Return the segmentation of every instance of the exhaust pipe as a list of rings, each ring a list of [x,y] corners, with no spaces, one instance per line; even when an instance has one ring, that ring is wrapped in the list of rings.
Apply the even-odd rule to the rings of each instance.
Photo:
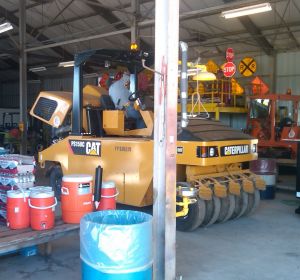
[[[187,107],[188,87],[188,78],[187,71],[188,51],[188,47],[187,43],[180,41],[181,57],[182,62],[181,65],[180,87],[181,107],[181,127],[187,127],[188,123],[187,111]]]

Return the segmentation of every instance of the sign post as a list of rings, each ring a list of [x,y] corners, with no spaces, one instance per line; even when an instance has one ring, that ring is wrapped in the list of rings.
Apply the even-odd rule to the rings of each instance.
[[[235,74],[236,70],[236,66],[233,62],[234,56],[234,52],[233,48],[227,48],[226,53],[226,58],[227,62],[224,64],[223,68],[223,72],[225,77],[230,78]]]

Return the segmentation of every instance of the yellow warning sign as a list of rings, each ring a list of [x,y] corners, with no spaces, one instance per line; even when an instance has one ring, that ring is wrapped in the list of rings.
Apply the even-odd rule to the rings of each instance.
[[[233,78],[232,77],[231,82],[232,92],[236,94],[237,95],[242,95],[244,92],[244,90],[242,86]]]
[[[207,71],[210,72],[214,73],[216,74],[219,68],[219,66],[212,60],[208,60],[207,64],[206,62]]]
[[[239,71],[243,76],[248,77],[253,75],[256,71],[257,65],[255,59],[251,57],[244,57],[239,64]]]

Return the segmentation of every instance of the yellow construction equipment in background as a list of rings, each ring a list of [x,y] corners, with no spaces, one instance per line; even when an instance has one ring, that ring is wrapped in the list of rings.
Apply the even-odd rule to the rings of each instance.
[[[115,181],[119,194],[118,199],[119,203],[141,207],[152,204],[153,196],[153,112],[139,109],[146,128],[137,129],[126,116],[124,110],[116,110],[106,90],[99,87],[88,85],[82,89],[78,72],[83,63],[88,64],[89,60],[97,61],[110,60],[112,65],[126,65],[131,74],[132,78],[136,78],[138,72],[142,70],[141,60],[150,58],[141,57],[141,53],[134,53],[126,51],[108,50],[98,50],[91,53],[80,55],[75,60],[74,75],[74,94],[65,92],[41,92],[30,111],[31,115],[52,126],[56,132],[56,141],[49,147],[39,153],[38,160],[42,167],[48,162],[52,163],[50,175],[53,187],[59,187],[61,176],[66,174],[83,173],[93,175],[96,167],[100,164],[103,168],[103,179]],[[205,119],[190,119],[187,126],[178,129],[177,144],[177,187],[177,229],[187,231],[193,230],[200,226],[205,226],[252,213],[259,203],[259,189],[264,189],[262,181],[248,170],[242,168],[242,162],[248,162],[257,158],[257,140],[250,137],[219,122]]]

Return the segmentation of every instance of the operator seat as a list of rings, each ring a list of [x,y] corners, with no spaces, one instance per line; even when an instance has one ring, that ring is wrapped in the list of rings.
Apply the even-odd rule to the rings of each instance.
[[[111,96],[107,95],[101,95],[100,99],[102,110],[116,110],[114,103],[112,100]],[[136,129],[136,120],[133,118],[128,118],[125,113],[125,120],[124,118],[125,123],[124,125],[126,130],[131,130]]]
[[[101,107],[105,110],[115,110],[115,106],[113,100],[112,102],[111,96],[107,95],[101,95],[100,99],[101,105]]]

